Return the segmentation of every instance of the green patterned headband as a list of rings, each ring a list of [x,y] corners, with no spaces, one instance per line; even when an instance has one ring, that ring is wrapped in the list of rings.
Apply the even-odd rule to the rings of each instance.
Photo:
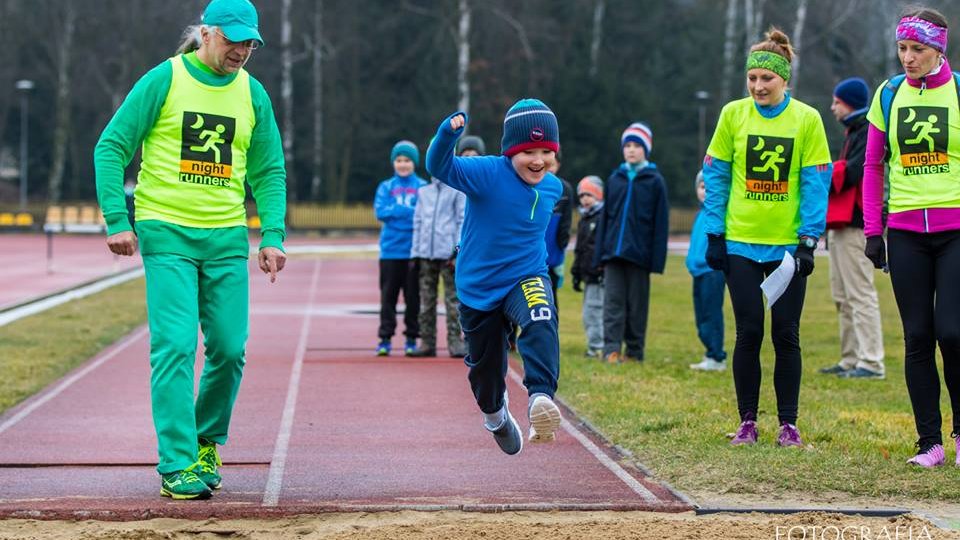
[[[746,71],[757,68],[767,69],[781,76],[785,81],[789,81],[791,76],[791,64],[786,58],[778,54],[766,51],[755,51],[749,54],[746,63]]]

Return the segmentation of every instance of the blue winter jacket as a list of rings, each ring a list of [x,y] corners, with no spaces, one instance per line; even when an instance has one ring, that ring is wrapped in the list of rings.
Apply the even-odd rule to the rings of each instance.
[[[669,224],[669,210],[665,182],[654,164],[650,163],[635,173],[624,166],[617,168],[610,176],[604,186],[604,205],[598,226],[594,263],[597,267],[609,260],[617,258],[629,261],[650,272],[662,273],[665,267]]]
[[[708,266],[705,259],[707,246],[706,223],[706,217],[702,209],[697,214],[694,220],[687,254],[685,260],[686,266],[689,272],[693,277],[698,277],[714,270]]]
[[[381,182],[378,186],[374,202],[374,209],[376,218],[383,223],[380,236],[380,259],[410,259],[413,235],[413,220],[417,197],[418,188],[427,182],[415,174],[405,177],[394,176]]]
[[[431,175],[468,196],[456,269],[457,292],[462,304],[477,310],[490,311],[498,308],[509,291],[525,278],[539,276],[547,278],[545,233],[554,208],[562,193],[561,180],[549,173],[535,186],[526,184],[516,173],[509,158],[502,156],[479,156],[463,158],[454,156],[455,142],[464,129],[453,131],[448,124],[452,115],[443,121],[427,152],[426,165]]]

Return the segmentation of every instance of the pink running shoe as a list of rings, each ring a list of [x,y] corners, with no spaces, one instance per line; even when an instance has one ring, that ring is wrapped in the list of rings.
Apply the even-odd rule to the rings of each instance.
[[[746,420],[741,423],[737,430],[736,434],[730,442],[730,444],[735,446],[742,445],[751,445],[756,443],[758,439],[758,431],[756,427],[756,422],[751,420]]]
[[[777,441],[778,446],[783,447],[802,447],[803,443],[796,425],[785,422],[781,424]]]
[[[917,465],[922,467],[929,468],[940,466],[945,463],[945,453],[942,444],[938,444],[933,446],[926,451],[918,454],[906,461],[907,463]]]
[[[955,439],[956,451],[956,458],[955,465],[960,468],[960,434],[955,432],[951,434],[951,437]]]

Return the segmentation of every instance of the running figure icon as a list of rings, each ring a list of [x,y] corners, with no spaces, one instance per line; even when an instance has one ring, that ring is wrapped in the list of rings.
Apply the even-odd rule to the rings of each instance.
[[[907,117],[904,121],[904,124],[914,122],[910,131],[918,132],[915,138],[903,141],[907,145],[915,145],[920,143],[926,141],[928,148],[928,152],[933,153],[935,150],[935,142],[933,136],[942,130],[935,126],[938,120],[937,115],[931,114],[927,117],[927,121],[914,121],[916,114],[915,110],[910,109]]]
[[[752,172],[760,172],[773,171],[774,181],[779,181],[780,171],[778,165],[786,162],[786,160],[782,155],[785,149],[783,145],[778,144],[774,149],[765,151],[761,154],[759,159],[764,162],[762,166],[756,166],[752,167]],[[761,150],[764,146],[764,139],[760,138],[757,145],[753,149],[755,152]]]
[[[221,163],[221,158],[220,149],[216,146],[227,142],[220,136],[227,128],[222,124],[217,124],[214,130],[206,129],[200,132],[199,138],[206,141],[202,146],[190,146],[191,151],[204,153],[211,150],[214,152],[214,163]],[[196,122],[189,127],[196,129],[202,127],[204,123],[203,117],[198,114]]]

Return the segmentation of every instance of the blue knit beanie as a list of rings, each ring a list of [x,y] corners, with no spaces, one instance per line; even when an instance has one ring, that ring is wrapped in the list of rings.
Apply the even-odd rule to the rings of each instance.
[[[836,87],[833,93],[838,99],[848,105],[854,110],[859,110],[867,107],[869,98],[869,88],[866,82],[861,78],[856,77],[843,80]]]
[[[415,167],[419,165],[419,151],[416,145],[412,142],[408,140],[401,140],[394,145],[391,152],[391,162],[395,161],[398,156],[404,156],[409,158],[413,163]]]
[[[536,148],[542,148],[558,152],[560,148],[558,123],[555,115],[548,106],[538,99],[521,99],[510,108],[505,115],[503,137],[501,143],[501,151],[504,156],[511,157],[525,150]]]

